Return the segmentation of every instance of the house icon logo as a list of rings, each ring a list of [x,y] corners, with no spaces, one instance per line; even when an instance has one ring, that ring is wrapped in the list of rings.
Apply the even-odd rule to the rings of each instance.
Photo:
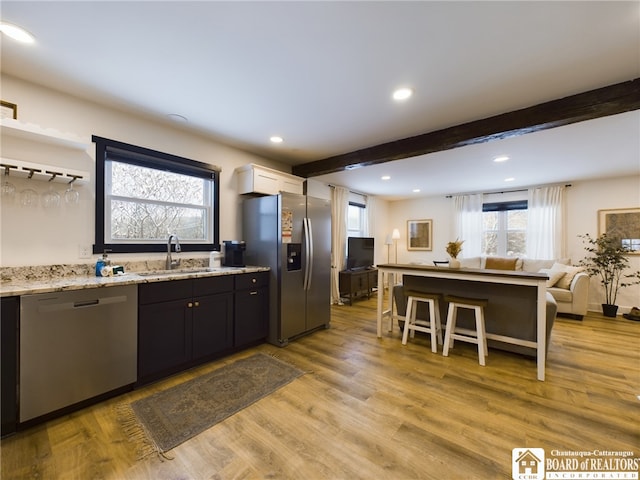
[[[544,449],[540,448],[516,448],[512,450],[512,478],[515,480],[544,480],[545,476],[545,471],[544,467],[545,455]]]

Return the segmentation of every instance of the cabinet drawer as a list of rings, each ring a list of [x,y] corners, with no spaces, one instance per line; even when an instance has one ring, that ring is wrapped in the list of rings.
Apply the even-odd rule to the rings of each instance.
[[[199,278],[193,280],[193,295],[198,296],[229,292],[233,291],[233,275],[224,275],[222,276],[218,276]]]
[[[236,290],[256,288],[266,286],[269,284],[269,272],[258,272],[254,273],[235,275],[235,286]]]
[[[138,294],[139,304],[143,305],[145,304],[163,302],[187,298],[192,296],[192,279],[186,279],[184,280],[177,280],[157,282],[146,284],[140,284]]]

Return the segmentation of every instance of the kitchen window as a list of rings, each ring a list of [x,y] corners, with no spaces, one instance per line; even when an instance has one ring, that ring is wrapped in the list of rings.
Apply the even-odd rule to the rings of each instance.
[[[93,136],[92,141],[96,143],[96,231],[94,253],[101,253],[106,250],[118,253],[166,251],[168,234],[177,234],[183,251],[202,251],[219,250],[219,168],[205,163],[99,137]]]

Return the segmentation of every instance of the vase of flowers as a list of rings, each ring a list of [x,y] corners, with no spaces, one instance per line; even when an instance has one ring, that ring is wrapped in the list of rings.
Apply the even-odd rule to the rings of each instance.
[[[449,265],[450,268],[460,268],[460,262],[456,257],[461,253],[462,249],[463,240],[456,239],[455,241],[448,242],[446,248],[446,253],[450,256]]]
[[[630,252],[627,248],[604,233],[595,238],[587,234],[578,236],[583,240],[585,251],[590,255],[579,261],[578,265],[583,266],[590,276],[594,276],[600,278],[600,283],[604,288],[604,302],[602,306],[604,316],[615,317],[618,307],[616,303],[617,295],[620,288],[640,284],[640,271],[625,273],[630,264],[627,256]]]

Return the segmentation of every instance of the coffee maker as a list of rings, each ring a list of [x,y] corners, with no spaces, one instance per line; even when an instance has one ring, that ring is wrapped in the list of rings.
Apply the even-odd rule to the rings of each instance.
[[[246,250],[246,246],[245,241],[231,240],[233,241],[223,241],[224,247],[224,256],[223,265],[229,267],[245,267],[244,258],[244,251]]]

